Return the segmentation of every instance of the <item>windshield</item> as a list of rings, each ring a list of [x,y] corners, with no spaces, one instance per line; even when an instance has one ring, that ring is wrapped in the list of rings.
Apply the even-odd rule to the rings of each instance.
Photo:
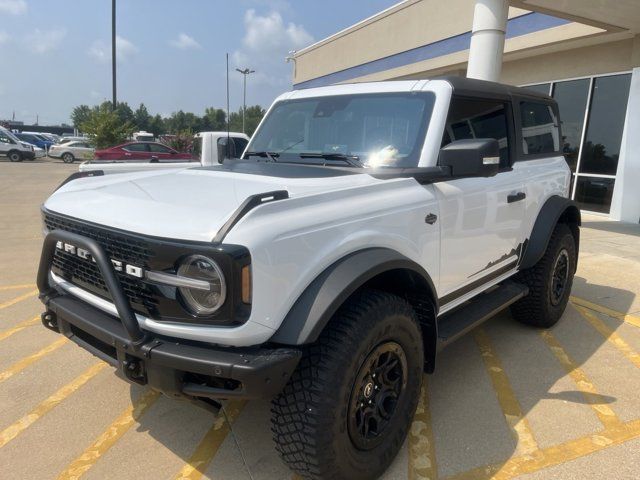
[[[353,159],[365,167],[416,167],[435,101],[435,94],[422,92],[408,93],[356,94],[280,101],[274,106],[252,139],[246,151],[245,158],[250,157],[252,152],[267,152],[270,159],[277,161],[333,164],[335,160]]]

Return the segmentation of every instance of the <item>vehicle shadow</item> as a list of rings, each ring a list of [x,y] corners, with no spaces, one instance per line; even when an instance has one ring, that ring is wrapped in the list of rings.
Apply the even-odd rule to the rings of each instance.
[[[440,353],[435,374],[427,377],[427,400],[431,421],[428,433],[432,439],[435,458],[428,458],[438,471],[432,478],[458,477],[465,472],[474,471],[473,478],[488,478],[511,458],[531,453],[509,425],[508,415],[513,415],[513,400],[522,417],[526,417],[538,450],[560,444],[603,430],[595,408],[606,406],[618,413],[627,410],[618,408],[620,403],[633,403],[632,392],[640,386],[640,378],[618,378],[621,374],[611,369],[612,382],[600,383],[601,367],[597,364],[613,352],[602,348],[607,339],[590,325],[573,305],[569,305],[559,324],[548,331],[577,370],[584,371],[587,378],[592,374],[598,391],[585,396],[584,387],[571,378],[567,366],[560,362],[554,349],[538,329],[518,324],[506,310]],[[214,440],[205,449],[214,460],[203,470],[204,478],[237,479],[289,479],[293,476],[280,461],[272,444],[269,426],[269,401],[248,402],[233,424],[232,431],[218,446]],[[170,451],[187,462],[216,420],[213,415],[190,404],[163,398],[154,409],[139,418],[138,430],[146,432]],[[410,474],[408,470],[418,471],[430,454],[429,449],[409,436],[408,442],[382,479],[421,478]],[[593,289],[633,301],[634,293],[601,285],[589,285]],[[488,346],[498,363],[492,366],[487,364],[482,348]],[[586,284],[586,280],[576,277],[576,284]]]

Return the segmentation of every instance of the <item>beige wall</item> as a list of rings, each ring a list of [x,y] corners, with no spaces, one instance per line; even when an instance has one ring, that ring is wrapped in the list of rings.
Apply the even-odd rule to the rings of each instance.
[[[503,66],[502,82],[518,85],[527,84],[624,71],[629,71],[640,65],[634,62],[634,38],[620,41],[579,48],[505,62]]]
[[[295,54],[296,64],[294,76],[294,84],[365,63],[470,31],[472,26],[474,5],[475,0],[408,0],[378,15],[303,50]],[[510,8],[509,18],[529,13],[523,10]]]

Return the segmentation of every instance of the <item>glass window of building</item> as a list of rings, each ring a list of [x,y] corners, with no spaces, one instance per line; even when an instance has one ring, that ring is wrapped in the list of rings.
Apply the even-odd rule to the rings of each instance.
[[[571,169],[575,173],[580,149],[589,91],[590,79],[580,79],[580,80],[557,82],[554,86],[553,98],[558,102],[561,121],[562,131],[562,150]]]
[[[608,214],[611,206],[623,136],[631,79],[631,74],[616,74],[589,78],[556,82],[524,87],[529,89],[544,93],[550,88],[559,108],[562,131],[561,148],[573,173],[571,194],[573,199],[585,210]]]
[[[612,199],[615,180],[611,178],[592,177],[578,176],[577,182],[575,188],[575,198],[582,209],[595,212],[604,213],[609,213]]]
[[[631,75],[618,75],[596,78],[594,82],[590,112],[583,151],[578,173],[615,175],[620,151],[630,86]]]

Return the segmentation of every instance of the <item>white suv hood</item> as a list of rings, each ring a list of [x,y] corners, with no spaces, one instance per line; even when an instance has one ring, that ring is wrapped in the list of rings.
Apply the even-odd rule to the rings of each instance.
[[[211,169],[181,169],[158,172],[140,172],[74,180],[57,191],[45,202],[45,209],[79,219],[128,231],[159,237],[199,241],[211,241],[222,226],[244,200],[251,195],[277,190],[287,190],[291,198],[368,185],[381,181],[364,174],[317,178],[287,178],[247,174]]]

